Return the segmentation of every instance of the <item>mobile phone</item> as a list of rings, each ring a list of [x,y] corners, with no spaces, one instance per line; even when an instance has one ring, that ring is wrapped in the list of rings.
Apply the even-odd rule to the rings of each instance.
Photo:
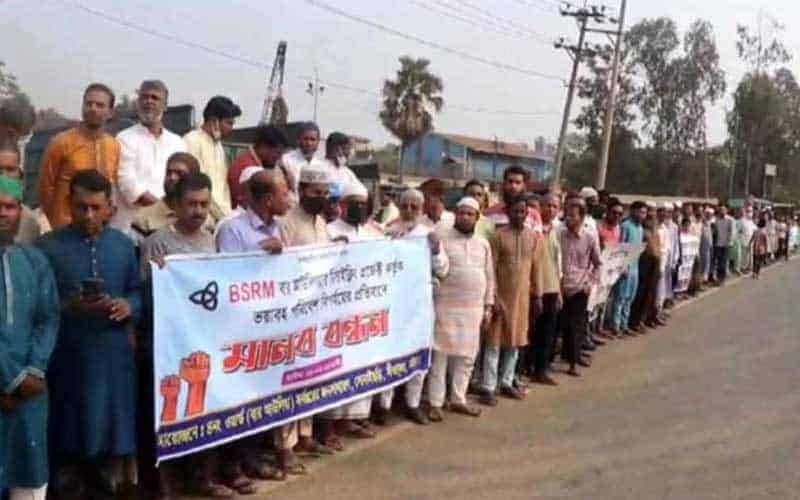
[[[99,297],[104,294],[105,290],[105,284],[103,278],[88,278],[81,281],[81,296],[84,298],[95,298]]]

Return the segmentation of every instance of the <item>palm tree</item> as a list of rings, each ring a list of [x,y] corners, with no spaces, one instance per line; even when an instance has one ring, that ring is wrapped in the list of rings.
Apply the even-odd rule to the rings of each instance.
[[[403,180],[403,151],[407,145],[433,130],[433,113],[438,113],[444,105],[444,100],[441,94],[443,87],[442,80],[428,70],[430,62],[426,59],[414,59],[408,56],[399,57],[401,66],[395,80],[385,80],[383,88],[383,108],[379,115],[383,126],[402,142],[400,163],[398,169],[401,184]]]

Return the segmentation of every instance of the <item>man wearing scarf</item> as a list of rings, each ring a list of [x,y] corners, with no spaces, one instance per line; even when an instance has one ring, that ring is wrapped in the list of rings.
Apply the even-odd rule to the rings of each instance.
[[[0,497],[7,489],[11,500],[24,499],[45,500],[48,480],[47,429],[48,408],[46,375],[49,359],[55,343],[59,320],[59,304],[53,273],[45,256],[33,246],[13,243],[20,223],[22,187],[18,180],[0,176],[0,309],[0,431]]]

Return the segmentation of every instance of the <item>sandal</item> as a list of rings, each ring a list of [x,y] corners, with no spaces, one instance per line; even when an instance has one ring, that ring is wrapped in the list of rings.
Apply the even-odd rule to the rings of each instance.
[[[492,392],[488,391],[483,391],[479,397],[479,403],[483,405],[492,407],[497,406],[498,402],[497,398],[496,398]]]
[[[444,416],[441,408],[431,407],[428,413],[428,417],[431,422],[436,422],[436,423],[444,421]]]
[[[236,491],[222,484],[210,482],[199,486],[196,490],[197,494],[201,496],[220,499],[227,499],[235,497]]]
[[[335,451],[343,451],[345,447],[343,442],[341,440],[338,435],[332,434],[326,437],[323,444],[327,447],[332,449]]]
[[[481,413],[480,409],[472,406],[460,403],[451,403],[450,407],[450,411],[454,413],[460,414],[472,417],[479,417]]]
[[[243,470],[246,475],[251,478],[263,480],[282,480],[280,471],[263,462],[245,462],[243,465]]]
[[[511,399],[519,400],[523,400],[525,398],[525,394],[517,388],[505,386],[500,388],[500,394]]]

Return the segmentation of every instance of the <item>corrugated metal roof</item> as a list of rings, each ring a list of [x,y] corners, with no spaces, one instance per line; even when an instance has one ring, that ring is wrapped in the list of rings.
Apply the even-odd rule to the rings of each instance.
[[[512,157],[535,159],[546,161],[552,161],[552,158],[535,152],[522,143],[512,143],[490,139],[484,139],[456,134],[440,133],[434,133],[437,135],[455,143],[460,144],[474,151],[489,154],[497,154]]]

